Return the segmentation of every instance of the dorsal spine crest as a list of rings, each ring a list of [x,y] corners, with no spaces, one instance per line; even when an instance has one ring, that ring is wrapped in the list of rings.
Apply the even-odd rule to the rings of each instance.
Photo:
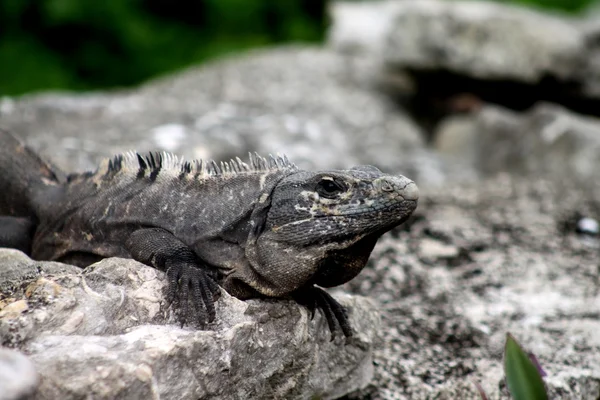
[[[286,156],[278,154],[276,156],[270,155],[266,158],[256,153],[249,153],[249,163],[244,162],[238,157],[229,161],[219,162],[212,160],[206,161],[201,159],[186,161],[170,153],[164,152],[150,152],[146,154],[131,151],[126,153],[117,155],[108,160],[108,166],[104,174],[104,178],[110,178],[122,170],[134,171],[137,179],[147,178],[154,182],[160,174],[171,171],[180,179],[190,178],[195,180],[211,176],[230,176],[238,174],[273,171],[280,169],[297,170],[296,165],[290,162]]]
[[[117,155],[108,161],[108,172],[113,174],[118,172],[122,169],[123,161],[123,155],[119,154],[121,155]]]

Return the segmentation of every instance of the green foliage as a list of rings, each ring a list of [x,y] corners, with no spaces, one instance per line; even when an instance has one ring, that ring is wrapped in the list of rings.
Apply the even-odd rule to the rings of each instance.
[[[504,366],[507,384],[513,399],[518,400],[547,400],[547,395],[544,384],[539,371],[525,351],[521,348],[512,335],[508,333],[505,347],[504,362]]]
[[[270,44],[292,41],[322,41],[327,21],[325,10],[328,0],[110,0],[94,1],[72,0],[0,0],[0,95],[16,95],[35,90],[56,89],[88,90],[97,88],[133,85],[155,76],[230,52]],[[582,10],[596,0],[496,0],[531,6],[575,12]]]
[[[544,383],[542,377],[543,372],[534,356],[525,352],[511,334],[507,333],[504,356],[504,370],[509,391],[513,400],[547,400],[548,398]],[[482,387],[478,382],[474,382],[476,388],[482,400],[488,400],[487,395]]]
[[[110,0],[96,1],[66,0],[0,0],[0,63],[2,70],[0,77],[0,95],[14,95],[41,89],[64,89],[87,90],[96,88],[132,85],[154,76],[232,51],[287,41],[318,41],[322,39],[325,27],[325,0],[284,0],[280,1],[260,0]]]
[[[577,12],[581,11],[590,5],[596,2],[598,0],[496,0],[498,1],[516,3],[534,7],[539,8],[551,9],[569,12]]]

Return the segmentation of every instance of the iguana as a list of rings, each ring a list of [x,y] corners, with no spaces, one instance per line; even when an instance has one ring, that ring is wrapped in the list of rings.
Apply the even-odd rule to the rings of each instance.
[[[258,297],[293,298],[313,311],[320,308],[334,336],[338,325],[346,336],[353,335],[345,309],[322,288],[340,285],[355,277],[364,267],[378,238],[407,219],[417,206],[418,190],[414,182],[403,176],[386,175],[374,166],[358,166],[350,169],[311,172],[299,169],[284,156],[265,158],[252,153],[247,164],[238,158],[228,162],[185,161],[169,153],[155,152],[143,155],[135,152],[128,152],[103,161],[96,171],[66,175],[46,162],[7,131],[0,131],[0,231],[0,246],[20,248],[36,260],[53,260],[85,267],[105,257],[132,258],[167,273],[168,300],[179,302],[181,319],[196,317],[202,324],[215,318],[214,303],[221,287],[240,300]]]

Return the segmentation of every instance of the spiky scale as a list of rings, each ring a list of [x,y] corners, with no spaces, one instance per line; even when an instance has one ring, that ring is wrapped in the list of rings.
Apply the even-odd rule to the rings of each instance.
[[[191,162],[187,161],[181,163],[181,168],[179,176],[179,179],[183,179],[184,178],[190,174],[192,170],[192,167]]]
[[[196,161],[196,165],[195,174],[194,178],[196,179],[199,177],[204,175],[205,173],[205,164],[203,160],[201,159]]]
[[[149,167],[148,166],[146,162],[142,156],[138,153],[136,153],[137,159],[138,159],[139,167],[140,169],[145,170]]]
[[[270,154],[269,155],[269,160],[268,158],[269,168],[271,169],[275,169],[279,166],[277,166],[277,162],[274,156]]]
[[[139,153],[135,153],[136,155],[139,167],[136,178],[139,179],[143,177],[144,177],[146,169],[149,167],[144,159]]]
[[[230,163],[221,161],[220,163],[220,167],[223,173],[223,174],[227,175],[231,174],[231,171],[229,167],[229,164]]]
[[[155,169],[156,165],[154,154],[151,152],[147,155],[146,160],[151,170]]]
[[[122,167],[123,157],[122,155],[117,155],[110,159],[109,158],[108,167],[108,173],[115,173],[120,171]]]
[[[251,162],[252,160],[252,166],[254,170],[261,171],[262,169],[261,162],[261,158],[256,152],[250,157],[252,157]]]
[[[211,160],[212,174],[215,175],[221,175],[222,173],[222,171],[218,165],[214,160]]]
[[[151,167],[151,172],[149,178],[151,181],[155,181],[159,174],[162,168],[162,164],[163,160],[162,158],[162,154],[158,152],[154,153],[150,153],[149,156],[150,158],[149,163]]]
[[[248,165],[244,162],[238,157],[236,157],[235,161],[237,162],[239,170],[242,171],[247,171],[249,170]]]
[[[265,158],[260,156],[258,153],[254,153],[255,155],[256,169],[259,171],[264,171],[268,170],[267,165],[268,165],[266,160]]]

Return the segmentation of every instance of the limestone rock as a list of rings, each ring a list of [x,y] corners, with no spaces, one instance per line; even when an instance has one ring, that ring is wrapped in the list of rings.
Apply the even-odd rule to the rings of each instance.
[[[367,385],[373,374],[372,347],[379,320],[373,304],[367,299],[345,295],[337,297],[350,311],[350,320],[357,334],[347,341],[340,337],[332,342],[326,323],[318,313],[313,320],[306,309],[289,300],[258,300],[240,301],[223,292],[217,303],[217,320],[204,331],[191,326],[181,328],[168,310],[161,307],[164,284],[162,273],[132,260],[108,258],[79,273],[59,271],[55,274],[39,273],[37,277],[27,276],[13,280],[13,265],[28,266],[52,264],[25,260],[24,256],[11,258],[15,252],[1,249],[0,281],[4,284],[10,279],[14,290],[2,294],[15,300],[3,307],[4,311],[14,303],[26,301],[29,307],[0,316],[0,338],[3,345],[18,348],[27,354],[40,379],[35,399],[69,399],[90,396],[100,399],[131,398],[195,399],[202,398],[234,399],[249,398],[336,398]]]
[[[437,112],[443,114],[461,112],[479,108],[482,103],[490,102],[519,110],[529,108],[538,101],[554,102],[581,113],[596,115],[600,98],[600,40],[600,25],[597,11],[575,17],[521,6],[489,1],[451,1],[437,0],[403,1],[386,0],[369,2],[336,2],[332,7],[333,24],[328,43],[336,49],[347,54],[360,55],[376,60],[380,67],[375,72],[385,89],[417,107],[429,107],[419,112],[427,115],[429,120],[435,120]]]
[[[506,173],[521,177],[526,176],[533,179],[546,178],[559,182],[568,181],[576,181],[586,187],[590,181],[597,181],[597,172],[600,161],[600,119],[578,114],[558,105],[549,103],[540,103],[523,113],[516,112],[499,106],[487,105],[477,112],[463,116],[447,116],[436,129],[434,146],[447,163],[464,165],[466,171],[476,171],[480,178]]]
[[[419,69],[447,70],[477,78],[496,80],[512,80],[534,83],[549,75],[561,79],[573,77],[577,69],[583,64],[585,53],[584,35],[575,23],[565,18],[540,13],[529,9],[490,2],[484,2],[423,0],[416,2],[399,2],[403,5],[397,8],[393,25],[386,42],[385,55],[387,64]]]
[[[488,106],[478,114],[476,120],[476,144],[473,148],[476,155],[476,169],[485,174],[495,174],[501,172],[509,172],[516,175],[538,177],[543,176],[562,181],[577,180],[586,186],[589,181],[597,181],[598,167],[600,163],[600,120],[592,117],[584,117],[553,104],[542,103],[525,113],[520,114],[498,107]]]
[[[0,400],[18,400],[26,398],[34,392],[38,384],[38,377],[33,364],[30,359],[18,351],[4,348],[0,348]]]
[[[395,16],[403,9],[402,2],[392,1],[351,2],[343,1],[336,1],[331,3],[330,10],[332,25],[328,32],[328,44],[343,53],[383,57],[387,37],[392,29]]]

